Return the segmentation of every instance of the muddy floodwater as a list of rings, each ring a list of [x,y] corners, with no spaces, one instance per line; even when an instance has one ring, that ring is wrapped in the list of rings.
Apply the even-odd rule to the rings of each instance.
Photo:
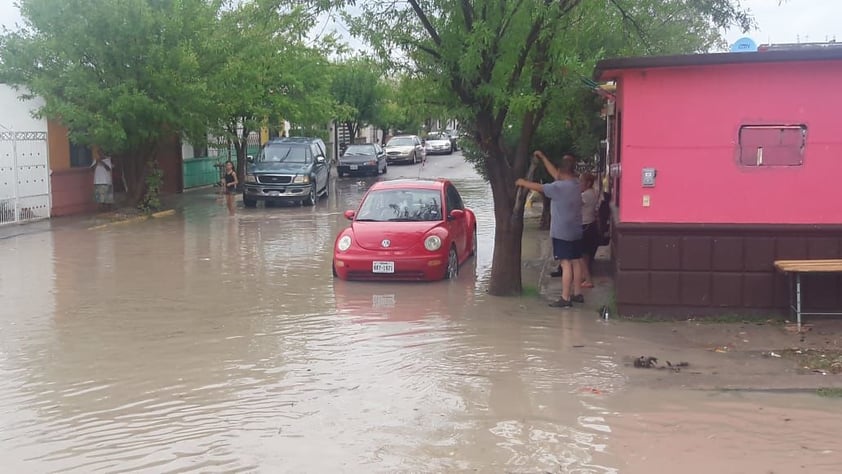
[[[628,374],[610,343],[615,327],[598,321],[594,308],[562,314],[537,298],[501,299],[485,295],[492,249],[493,225],[490,188],[457,156],[432,158],[426,167],[390,167],[387,177],[451,176],[479,219],[480,249],[454,282],[404,284],[340,282],[331,276],[331,253],[335,235],[347,223],[341,211],[355,207],[372,179],[347,178],[336,181],[331,196],[314,207],[287,206],[237,210],[232,217],[212,191],[190,192],[179,201],[176,216],[92,230],[72,223],[39,224],[0,240],[0,472],[572,472],[839,472],[839,410],[816,398],[642,393],[627,389]],[[682,455],[694,462],[678,470],[671,462]],[[716,470],[702,468],[714,458]]]

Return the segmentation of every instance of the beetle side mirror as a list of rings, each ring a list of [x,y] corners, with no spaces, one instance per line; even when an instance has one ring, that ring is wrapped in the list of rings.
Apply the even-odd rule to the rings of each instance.
[[[450,212],[449,217],[452,220],[457,220],[463,218],[465,215],[465,211],[460,209],[455,209]]]
[[[353,220],[355,218],[356,212],[357,211],[351,210],[346,210],[344,213],[345,218],[349,220]]]
[[[316,158],[316,163],[322,164],[323,163],[326,161],[324,156],[319,156],[317,157]]]
[[[246,160],[249,163],[253,163],[254,161],[254,156],[252,155],[247,155]]]

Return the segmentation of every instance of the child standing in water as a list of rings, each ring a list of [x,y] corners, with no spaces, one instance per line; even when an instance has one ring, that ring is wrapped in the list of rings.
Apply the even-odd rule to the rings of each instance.
[[[234,169],[233,163],[230,160],[225,163],[225,171],[223,183],[224,188],[223,192],[224,192],[229,213],[233,215],[234,211],[234,196],[237,190],[238,184],[238,179],[237,174]]]

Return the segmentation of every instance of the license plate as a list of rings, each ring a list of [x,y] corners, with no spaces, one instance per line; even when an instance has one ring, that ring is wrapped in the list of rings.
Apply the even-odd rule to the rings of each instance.
[[[278,191],[272,190],[274,191],[269,191],[268,195],[271,196],[280,196],[280,191]]]
[[[350,170],[358,170],[358,165],[350,165]]]
[[[372,273],[394,273],[394,262],[376,261],[372,265]]]

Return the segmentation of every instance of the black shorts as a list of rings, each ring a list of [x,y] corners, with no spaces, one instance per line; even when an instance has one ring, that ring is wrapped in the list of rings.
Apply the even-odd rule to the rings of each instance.
[[[588,256],[593,260],[599,246],[599,242],[600,238],[598,226],[596,222],[589,224],[583,225],[583,229],[582,250],[583,254]]]
[[[582,258],[582,240],[570,241],[552,238],[553,248],[553,255],[556,260],[574,260]]]

